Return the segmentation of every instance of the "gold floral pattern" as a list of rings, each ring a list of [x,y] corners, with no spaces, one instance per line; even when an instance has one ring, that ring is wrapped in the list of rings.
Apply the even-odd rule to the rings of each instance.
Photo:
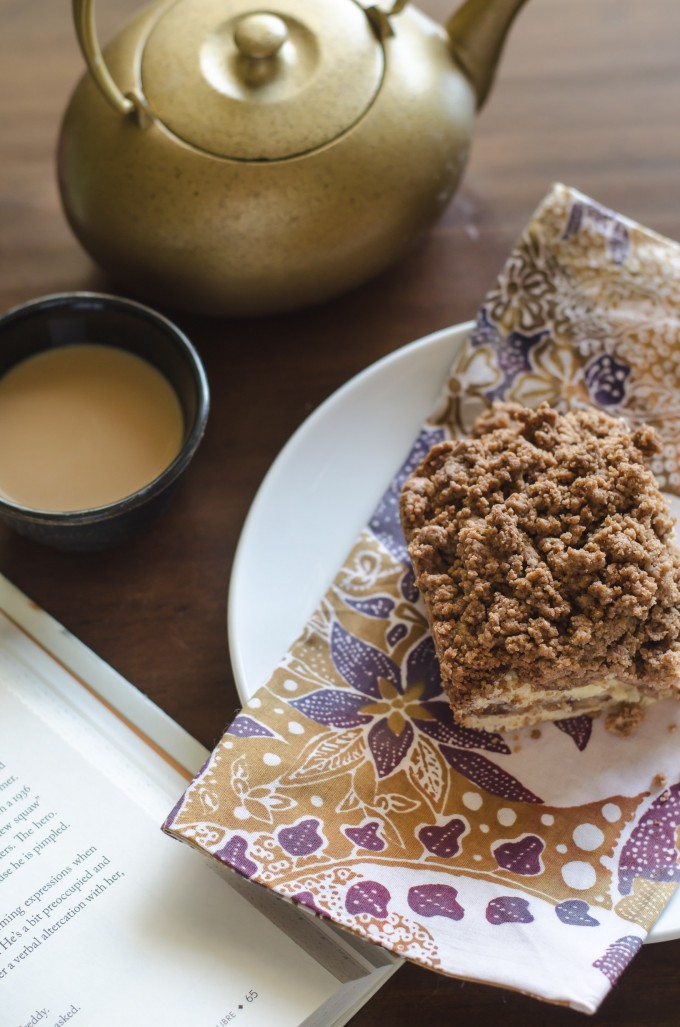
[[[661,436],[665,451],[654,466],[665,489],[680,494],[680,275],[680,246],[604,207],[575,190],[559,184],[552,189],[521,236],[483,304],[475,327],[451,373],[446,400],[432,419],[455,435],[466,433],[483,406],[497,399],[510,399],[532,407],[545,400],[563,410],[597,404],[637,425],[643,420],[655,425]],[[508,369],[506,355],[510,346],[522,346],[526,361]]]
[[[164,830],[233,869],[341,926],[404,957],[447,974],[494,982],[593,1012],[635,952],[679,882],[680,799],[673,708],[655,707],[641,736],[625,740],[611,736],[601,723],[582,716],[502,736],[455,725],[440,684],[434,651],[399,527],[396,501],[404,478],[438,439],[467,431],[481,408],[500,397],[534,405],[545,400],[563,409],[598,404],[634,421],[646,416],[658,425],[665,443],[654,469],[666,486],[680,492],[680,347],[676,328],[680,299],[680,276],[668,276],[668,267],[680,264],[679,248],[561,185],[542,203],[481,308],[477,323],[451,372],[436,410],[296,642],[224,735],[207,763],[169,817]],[[661,770],[670,782],[663,792],[653,785]]]

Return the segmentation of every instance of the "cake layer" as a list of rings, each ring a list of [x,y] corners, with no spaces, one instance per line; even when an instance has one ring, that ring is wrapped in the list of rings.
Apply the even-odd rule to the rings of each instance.
[[[607,712],[617,712],[624,706],[644,706],[654,701],[642,695],[634,685],[611,678],[602,678],[587,685],[577,686],[571,689],[538,689],[527,683],[514,689],[512,693],[488,697],[488,702],[482,699],[474,700],[464,709],[456,710],[457,719],[469,727],[482,728],[489,731],[502,731],[539,723],[546,720],[555,720],[587,714]]]

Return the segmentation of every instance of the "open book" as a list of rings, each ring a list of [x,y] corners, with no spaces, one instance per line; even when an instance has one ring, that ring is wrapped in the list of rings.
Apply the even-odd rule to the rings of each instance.
[[[228,878],[162,833],[159,825],[208,752],[132,686],[0,576],[0,1005],[2,1024],[105,1027],[146,1023],[200,1027],[271,1027],[329,1027],[346,1023],[400,964],[387,951],[355,939],[227,870]]]

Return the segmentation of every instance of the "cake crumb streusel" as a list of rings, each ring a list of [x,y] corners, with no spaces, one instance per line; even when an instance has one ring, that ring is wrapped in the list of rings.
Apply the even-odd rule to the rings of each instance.
[[[636,731],[639,725],[645,718],[645,711],[643,706],[639,704],[622,703],[606,715],[605,724],[607,730],[614,732],[624,737],[631,735]]]
[[[625,735],[633,731],[645,714],[640,704],[680,694],[680,554],[673,540],[673,519],[647,462],[660,449],[657,434],[647,425],[631,431],[623,421],[596,410],[560,414],[545,404],[532,411],[515,404],[496,404],[478,419],[469,438],[437,444],[403,486],[400,509],[403,528],[454,714],[461,723],[478,723],[485,709],[501,717],[520,711],[517,683],[527,683],[535,700],[529,722],[607,709],[607,727]],[[606,681],[629,691],[613,709]],[[602,697],[581,701],[588,687],[605,681]]]

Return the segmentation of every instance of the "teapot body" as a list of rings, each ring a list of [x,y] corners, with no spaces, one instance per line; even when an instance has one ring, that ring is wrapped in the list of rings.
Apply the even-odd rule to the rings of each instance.
[[[452,197],[466,163],[475,109],[474,90],[452,59],[445,31],[416,9],[407,7],[395,20],[394,35],[384,40],[384,76],[375,100],[351,128],[326,145],[284,160],[245,160],[216,156],[182,140],[151,114],[145,125],[112,109],[88,73],[78,84],[63,120],[58,149],[58,180],[64,211],[77,238],[94,259],[121,284],[159,303],[203,314],[238,316],[264,315],[299,308],[331,298],[376,275],[409,250],[443,212]],[[122,92],[144,93],[141,56],[150,30],[171,4],[164,0],[143,11],[105,50],[106,63]]]

